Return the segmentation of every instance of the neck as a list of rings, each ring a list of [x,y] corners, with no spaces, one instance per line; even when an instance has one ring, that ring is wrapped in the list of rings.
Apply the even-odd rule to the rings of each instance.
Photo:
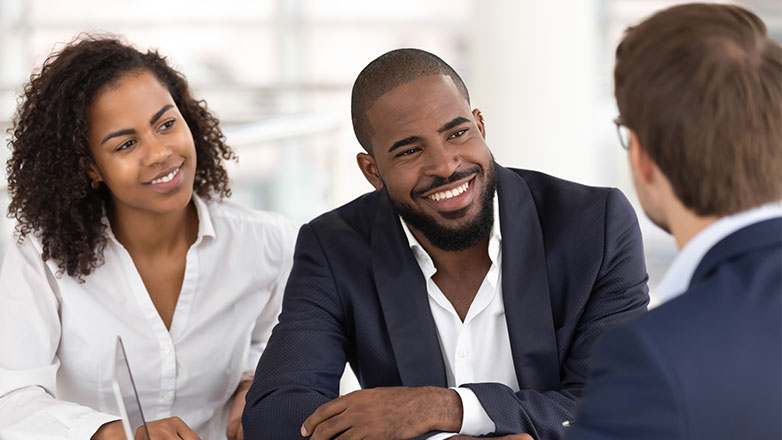
[[[489,237],[484,238],[475,245],[467,249],[456,251],[448,251],[441,249],[430,242],[423,233],[408,225],[412,233],[432,259],[435,267],[439,273],[458,278],[471,272],[476,271],[486,272],[491,265],[491,260],[488,254],[488,249]]]
[[[676,241],[679,251],[693,238],[704,229],[718,220],[718,216],[698,216],[679,202],[674,204],[668,215],[668,223],[670,230]]]
[[[182,209],[174,212],[161,214],[128,209],[114,204],[110,207],[109,218],[113,232],[118,241],[131,253],[154,254],[166,254],[174,252],[183,247],[188,247],[195,241],[198,231],[198,217],[194,203],[192,200]]]

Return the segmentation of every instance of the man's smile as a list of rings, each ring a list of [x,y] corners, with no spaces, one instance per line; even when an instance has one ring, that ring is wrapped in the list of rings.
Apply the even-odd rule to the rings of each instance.
[[[438,211],[452,211],[464,208],[470,204],[473,200],[473,191],[475,180],[475,174],[469,177],[450,184],[446,186],[441,186],[431,191],[421,194],[421,197],[429,204],[433,204]]]

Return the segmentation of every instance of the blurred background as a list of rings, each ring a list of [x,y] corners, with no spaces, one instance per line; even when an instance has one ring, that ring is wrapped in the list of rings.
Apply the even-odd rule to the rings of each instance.
[[[652,293],[676,251],[673,240],[646,221],[633,192],[624,151],[620,148],[612,120],[617,114],[612,95],[613,53],[624,29],[660,9],[682,2],[665,0],[396,0],[392,2],[360,0],[169,0],[164,2],[148,0],[0,0],[0,127],[5,144],[22,86],[48,55],[83,31],[119,33],[140,49],[157,48],[186,75],[197,97],[205,99],[220,120],[230,143],[238,152],[239,162],[230,166],[235,202],[255,208],[278,211],[300,224],[371,189],[356,166],[355,156],[361,149],[350,126],[350,89],[357,74],[367,63],[386,51],[400,47],[419,47],[438,55],[460,72],[470,91],[473,104],[486,116],[488,141],[500,165],[538,170],[585,184],[619,187],[635,205],[645,240]],[[754,11],[765,21],[776,41],[782,41],[782,0],[749,0],[736,2]],[[0,223],[0,254],[12,240],[13,221],[4,218]],[[5,212],[8,203],[4,173],[0,186],[0,204]],[[9,150],[1,148],[0,158],[4,164]]]

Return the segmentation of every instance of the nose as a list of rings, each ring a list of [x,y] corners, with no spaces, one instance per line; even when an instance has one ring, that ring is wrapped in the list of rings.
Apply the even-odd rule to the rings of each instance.
[[[164,139],[161,139],[154,135],[149,135],[143,140],[145,148],[144,147],[143,166],[151,166],[160,163],[165,162],[166,160],[172,153],[170,146],[166,143]]]
[[[450,148],[442,140],[435,143],[430,143],[425,150],[426,158],[426,165],[425,172],[427,175],[436,176],[447,178],[451,176],[461,164],[461,158],[456,149]]]

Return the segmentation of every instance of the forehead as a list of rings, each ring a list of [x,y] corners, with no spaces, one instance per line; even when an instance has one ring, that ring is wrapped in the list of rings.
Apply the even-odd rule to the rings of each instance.
[[[385,93],[370,106],[367,112],[367,120],[369,124],[369,132],[375,146],[376,137],[381,139],[422,135],[424,131],[437,130],[457,116],[468,117],[470,113],[469,104],[466,99],[459,91],[451,78],[445,75],[433,75],[423,77],[401,85]]]
[[[124,74],[115,82],[101,90],[89,107],[87,113],[90,130],[112,130],[120,128],[132,128],[141,120],[149,121],[150,117],[167,104],[174,104],[173,99],[168,91],[153,74],[147,71],[137,71]]]

